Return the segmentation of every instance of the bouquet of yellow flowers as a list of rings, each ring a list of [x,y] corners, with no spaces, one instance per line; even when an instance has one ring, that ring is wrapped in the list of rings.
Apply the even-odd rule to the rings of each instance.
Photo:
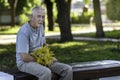
[[[36,61],[40,64],[45,66],[49,66],[52,62],[54,57],[54,55],[52,51],[49,50],[51,49],[46,46],[41,47],[43,48],[39,48],[34,51],[33,50],[32,56],[35,57]]]

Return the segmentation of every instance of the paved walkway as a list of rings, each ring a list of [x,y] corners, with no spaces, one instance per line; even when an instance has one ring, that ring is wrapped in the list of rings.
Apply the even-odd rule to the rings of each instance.
[[[16,43],[16,35],[0,35],[0,44],[7,44],[12,43]],[[99,41],[109,41],[116,42],[120,41],[120,39],[106,38],[98,38],[84,37],[73,37],[75,41],[76,40],[86,40]],[[46,34],[46,38],[49,38],[60,39],[60,33],[53,33],[49,34]],[[73,32],[73,34],[82,33],[78,31],[79,32]]]
[[[5,44],[16,43],[16,35],[0,35],[0,44]]]
[[[107,41],[116,42],[120,41],[120,39],[107,38],[97,38],[85,37],[73,37],[74,40],[83,40],[96,41]],[[47,38],[49,38],[60,39],[60,36],[47,36]]]
[[[7,44],[12,43],[16,43],[16,35],[0,35],[0,44]],[[120,39],[104,38],[98,38],[84,37],[73,37],[75,41],[76,40],[87,40],[100,41],[109,41],[116,42],[120,41]],[[72,31],[72,34],[77,34],[80,33],[78,34],[86,33],[95,32],[96,30],[94,26],[94,28],[92,27],[86,27],[85,25],[85,29],[80,30],[76,31]],[[60,33],[59,32],[55,33],[57,32],[53,33],[46,33],[46,38],[51,38],[60,39]],[[117,24],[117,26],[112,27],[114,26],[108,27],[109,26],[105,27],[104,26],[104,31],[118,30],[120,30],[120,26],[119,28]]]

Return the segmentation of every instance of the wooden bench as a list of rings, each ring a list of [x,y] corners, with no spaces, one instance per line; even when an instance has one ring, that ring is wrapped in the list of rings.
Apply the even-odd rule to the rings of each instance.
[[[73,63],[69,64],[72,66],[73,70],[73,80],[89,80],[99,78],[105,77],[116,76],[120,75],[120,61],[112,60],[103,60],[101,61],[97,61],[85,62]],[[37,78],[35,76],[25,73],[19,71],[15,73],[13,73],[13,72],[9,74],[13,74],[15,79],[16,80],[37,80]],[[53,77],[55,78],[51,80],[58,80],[59,76],[54,75]]]
[[[77,79],[82,80],[87,80],[99,78],[105,77],[118,76],[120,75],[120,61],[110,60],[104,60],[100,61],[95,61],[89,62],[75,63],[71,64],[73,68],[73,72],[74,76],[73,75],[73,80],[79,80]]]

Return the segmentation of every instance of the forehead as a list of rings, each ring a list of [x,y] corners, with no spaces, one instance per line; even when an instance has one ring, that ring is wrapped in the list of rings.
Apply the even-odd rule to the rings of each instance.
[[[45,12],[40,10],[38,10],[37,12],[36,10],[36,15],[45,15]]]

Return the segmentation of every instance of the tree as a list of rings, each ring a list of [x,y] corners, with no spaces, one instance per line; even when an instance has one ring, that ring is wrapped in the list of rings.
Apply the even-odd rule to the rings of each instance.
[[[19,0],[1,0],[0,3],[3,5],[1,5],[3,9],[10,10],[11,12],[10,11],[11,15],[11,26],[15,26],[16,20],[15,21],[16,13],[16,9],[18,1]]]
[[[11,14],[11,26],[15,26],[16,20],[15,21],[16,13],[16,8],[18,0],[8,0],[9,4],[10,4]]]
[[[22,14],[26,15],[30,15],[31,11],[32,8],[36,6],[39,6],[41,1],[39,0],[0,0],[0,4],[3,4],[1,5],[0,6],[0,10],[2,5],[2,9],[3,8],[7,10],[10,10],[11,12],[11,26],[14,26],[16,23],[16,16],[18,16]]]
[[[45,6],[46,4],[47,11],[48,23],[48,29],[49,31],[53,31],[54,28],[53,27],[54,24],[53,19],[53,10],[52,12],[53,8],[53,2],[52,4],[51,0],[44,0]]]
[[[0,0],[0,10],[8,9],[8,5],[9,5],[7,1],[5,0]]]
[[[61,41],[63,42],[68,41],[72,41],[73,39],[73,35],[72,37],[71,31],[70,18],[70,6],[71,0],[55,0],[57,7],[58,13],[57,17],[58,15],[58,21],[60,29],[61,35]]]
[[[100,6],[100,1],[98,0],[93,0],[94,12],[94,16],[96,27],[96,37],[104,37],[105,35],[103,29],[101,17],[101,13]]]

